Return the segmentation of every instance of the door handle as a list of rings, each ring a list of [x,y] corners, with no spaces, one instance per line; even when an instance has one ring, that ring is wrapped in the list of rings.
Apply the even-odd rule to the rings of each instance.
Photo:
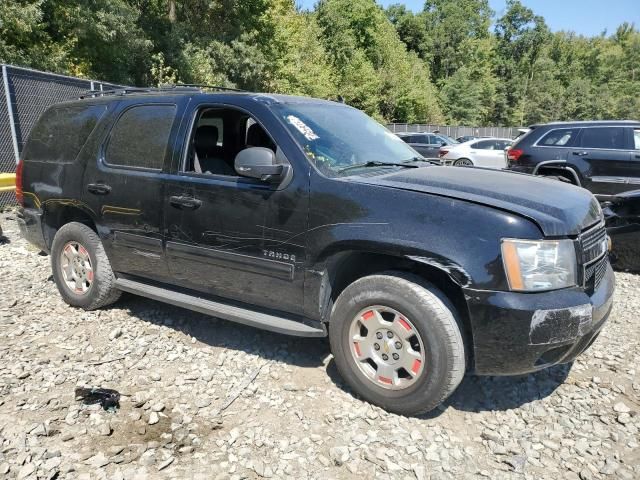
[[[105,195],[110,193],[111,189],[112,188],[108,185],[100,183],[93,183],[87,185],[87,190],[91,193],[95,194],[96,195]]]
[[[572,151],[573,155],[579,156],[584,157],[582,156],[586,156],[590,153],[586,151]]]
[[[194,210],[198,208],[202,205],[202,201],[193,197],[187,196],[170,196],[170,204],[174,207],[180,209],[185,209]]]

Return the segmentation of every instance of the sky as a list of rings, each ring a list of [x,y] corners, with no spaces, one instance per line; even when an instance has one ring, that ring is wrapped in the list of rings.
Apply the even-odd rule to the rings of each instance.
[[[625,21],[635,23],[636,27],[640,29],[640,0],[522,0],[522,3],[529,7],[537,14],[542,15],[552,31],[569,30],[588,36],[598,35],[606,29],[608,34],[614,33],[617,27]],[[425,0],[378,0],[384,7],[396,3],[402,3],[414,11],[420,11]],[[499,17],[505,11],[505,0],[488,0],[492,8]],[[317,0],[296,0],[304,8],[312,8]]]

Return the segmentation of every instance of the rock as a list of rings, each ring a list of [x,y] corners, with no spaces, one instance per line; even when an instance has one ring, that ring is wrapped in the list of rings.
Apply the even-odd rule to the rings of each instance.
[[[10,470],[10,465],[6,462],[2,462],[4,463],[0,463],[0,475],[4,475],[8,473]]]
[[[157,412],[156,411],[152,411],[149,416],[149,420],[148,421],[149,425],[154,425],[158,423],[160,419],[160,418]]]
[[[157,403],[156,403],[151,406],[151,410],[154,412],[161,412],[165,409],[165,405],[163,403],[159,402]]]
[[[517,455],[515,456],[509,457],[503,460],[503,462],[510,466],[514,472],[521,473],[523,472],[527,461],[526,457],[522,455]]]
[[[36,466],[32,463],[27,463],[18,471],[17,478],[19,480],[25,479],[33,474],[36,470]]]
[[[202,396],[198,398],[197,398],[195,402],[195,406],[198,408],[205,408],[211,405],[211,398],[207,396]]]
[[[622,402],[618,402],[613,406],[613,410],[618,413],[628,413],[631,411],[629,407],[627,406]]]
[[[172,456],[159,463],[157,466],[158,471],[160,471],[166,468],[174,462],[175,458]]]
[[[329,452],[331,458],[335,465],[340,466],[347,462],[350,456],[348,447],[344,446],[337,446],[331,448]]]
[[[108,458],[101,452],[89,458],[84,462],[89,465],[90,465],[95,468],[100,468],[105,466],[109,464],[110,462]]]
[[[107,436],[111,435],[112,431],[111,427],[109,423],[110,422],[102,422],[96,425],[96,431],[98,435],[103,436]]]
[[[120,337],[122,334],[123,333],[121,328],[119,326],[111,331],[109,335],[109,339],[113,341],[114,340]]]

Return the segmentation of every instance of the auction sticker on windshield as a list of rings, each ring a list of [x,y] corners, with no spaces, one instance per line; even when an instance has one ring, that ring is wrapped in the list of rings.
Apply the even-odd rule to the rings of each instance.
[[[299,118],[293,115],[289,115],[287,118],[288,122],[304,135],[307,140],[311,141],[319,139],[319,136],[307,125]]]

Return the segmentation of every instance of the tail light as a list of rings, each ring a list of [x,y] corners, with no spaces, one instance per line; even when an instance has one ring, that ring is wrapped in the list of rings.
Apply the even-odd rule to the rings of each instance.
[[[23,181],[23,172],[24,164],[23,160],[20,160],[16,167],[15,188],[15,194],[19,205],[24,207]]]
[[[518,161],[522,154],[523,154],[523,150],[519,149],[514,149],[512,148],[507,150],[507,157],[509,161]]]
[[[443,157],[450,152],[447,150],[442,150],[442,148],[439,152],[439,157]]]

